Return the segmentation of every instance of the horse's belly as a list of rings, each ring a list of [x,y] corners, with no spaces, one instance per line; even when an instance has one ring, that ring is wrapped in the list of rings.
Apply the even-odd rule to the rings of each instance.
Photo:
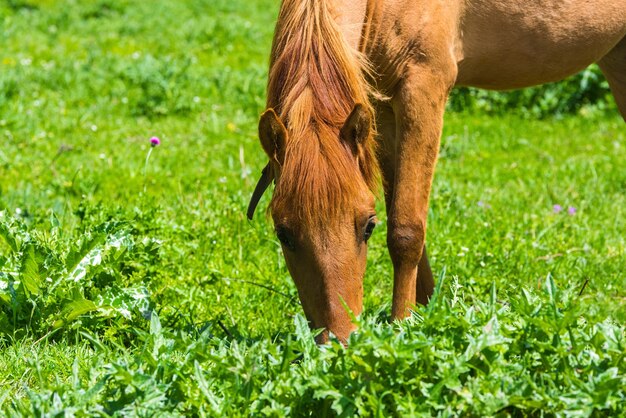
[[[458,50],[459,68],[457,85],[472,86],[493,89],[519,88],[558,80],[579,71],[601,58],[626,36],[626,1],[606,0],[587,1],[579,0],[520,0],[505,2],[497,0],[488,1],[478,0],[468,2],[463,16]]]

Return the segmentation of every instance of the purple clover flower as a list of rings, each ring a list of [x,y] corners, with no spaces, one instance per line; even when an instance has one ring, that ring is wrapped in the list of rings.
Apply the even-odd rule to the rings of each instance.
[[[570,216],[574,216],[576,214],[577,210],[575,207],[571,206],[569,206],[568,209],[568,213]]]
[[[150,141],[151,147],[155,147],[160,145],[161,142],[159,138],[155,136],[150,139]]]
[[[563,207],[561,205],[557,204],[556,203],[553,207],[553,213],[560,213],[563,209]]]

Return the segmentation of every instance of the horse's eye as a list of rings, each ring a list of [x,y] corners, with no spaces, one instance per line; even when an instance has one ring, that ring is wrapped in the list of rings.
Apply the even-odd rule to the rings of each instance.
[[[367,242],[371,236],[376,225],[376,219],[373,215],[372,217],[370,217],[366,225],[364,233],[364,241]]]
[[[291,235],[287,229],[283,227],[277,227],[276,232],[277,238],[279,239],[283,246],[293,251],[295,248],[294,242],[291,236]]]

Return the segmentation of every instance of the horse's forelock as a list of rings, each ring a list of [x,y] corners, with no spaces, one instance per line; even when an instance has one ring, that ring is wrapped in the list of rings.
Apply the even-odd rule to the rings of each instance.
[[[280,178],[276,185],[271,205],[273,211],[279,213],[289,213],[302,223],[309,224],[318,223],[331,224],[340,212],[345,211],[367,185],[359,173],[358,165],[350,150],[337,141],[338,131],[323,128],[316,131],[310,130],[298,141],[291,142],[288,146]]]
[[[276,109],[288,128],[289,137],[284,164],[281,169],[281,178],[276,188],[273,201],[274,209],[291,201],[302,218],[312,222],[324,214],[330,216],[362,190],[364,183],[373,190],[376,186],[377,168],[373,140],[367,141],[358,161],[351,154],[339,138],[339,131],[356,103],[360,103],[372,110],[369,98],[369,87],[365,80],[366,68],[359,53],[348,45],[327,8],[326,3],[319,0],[285,0],[282,5],[272,48],[267,107]]]

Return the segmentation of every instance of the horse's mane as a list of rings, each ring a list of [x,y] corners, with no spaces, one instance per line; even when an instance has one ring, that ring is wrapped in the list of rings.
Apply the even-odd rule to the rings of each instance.
[[[349,154],[349,149],[339,138],[339,131],[356,103],[361,103],[374,115],[369,99],[369,87],[365,79],[366,64],[362,55],[348,45],[332,16],[325,0],[284,0],[281,6],[272,47],[268,88],[267,108],[274,108],[288,129],[289,137],[280,179],[277,184],[271,205],[278,205],[288,196],[304,220],[313,221],[313,215],[325,217],[340,209],[345,201],[362,189],[363,182],[374,191],[377,183],[377,166],[372,138],[368,139],[357,163]]]

